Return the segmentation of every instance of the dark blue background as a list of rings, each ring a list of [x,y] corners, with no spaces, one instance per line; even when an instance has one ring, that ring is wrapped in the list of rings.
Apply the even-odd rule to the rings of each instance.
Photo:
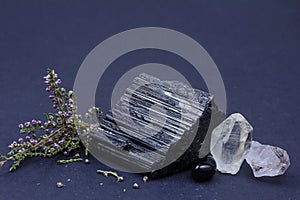
[[[0,8],[0,152],[7,152],[9,143],[19,137],[17,125],[21,122],[36,118],[42,118],[42,113],[52,110],[44,89],[42,77],[48,67],[54,67],[62,79],[65,87],[71,89],[79,66],[88,53],[98,44],[110,36],[125,30],[138,27],[153,26],[169,28],[185,33],[200,43],[210,54],[219,68],[225,84],[228,100],[228,113],[241,112],[246,116],[255,129],[254,138],[264,143],[280,146],[288,151],[291,158],[292,165],[283,177],[255,179],[252,175],[250,167],[244,164],[237,176],[224,175],[217,173],[211,182],[201,184],[192,182],[189,171],[143,184],[140,175],[121,173],[125,178],[124,182],[116,183],[114,178],[105,178],[96,173],[96,169],[107,168],[93,158],[90,166],[80,163],[69,164],[67,167],[55,164],[58,158],[48,159],[28,159],[15,173],[7,173],[9,165],[0,168],[0,199],[143,199],[296,199],[300,199],[299,176],[299,127],[300,97],[299,92],[300,58],[300,4],[298,0],[248,1],[244,0],[230,1],[139,1],[17,1],[1,0]],[[111,65],[105,76],[105,80],[101,80],[96,102],[106,110],[108,107],[112,83],[118,79],[121,70],[129,69],[133,65],[156,61],[175,66],[183,66],[193,86],[203,87],[201,78],[192,73],[186,63],[171,56],[149,51],[124,56]],[[67,184],[63,189],[56,188],[56,181],[61,181]],[[138,190],[133,190],[131,185],[136,181],[142,187]],[[71,178],[73,182],[67,183],[67,178]],[[123,194],[123,188],[127,188],[127,192]],[[104,185],[98,186],[101,181]]]

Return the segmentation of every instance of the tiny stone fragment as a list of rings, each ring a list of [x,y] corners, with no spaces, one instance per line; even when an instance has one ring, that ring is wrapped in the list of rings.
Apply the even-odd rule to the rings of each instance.
[[[251,147],[249,152],[246,157],[246,161],[251,167],[253,171],[254,176],[257,177],[270,176],[274,176],[283,175],[290,165],[290,161],[289,156],[286,151],[278,147],[267,145],[260,144],[259,142],[253,141],[252,142]]]
[[[60,188],[64,187],[64,184],[60,182],[56,182],[58,183],[56,184],[58,188]]]
[[[225,173],[235,174],[239,171],[240,167],[243,162],[246,155],[249,150],[251,145],[253,128],[249,123],[240,113],[235,113],[231,115],[213,130],[211,140],[211,152],[217,164],[217,168],[220,172]]]
[[[134,189],[139,189],[139,185],[136,183],[134,183],[133,186]]]

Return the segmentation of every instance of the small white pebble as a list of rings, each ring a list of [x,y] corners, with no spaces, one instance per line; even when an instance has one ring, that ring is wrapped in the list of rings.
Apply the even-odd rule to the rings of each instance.
[[[61,182],[57,182],[57,184],[56,184],[58,188],[60,188],[64,187],[64,184]]]
[[[133,186],[134,189],[138,189],[139,187],[140,186],[136,183],[134,183]]]

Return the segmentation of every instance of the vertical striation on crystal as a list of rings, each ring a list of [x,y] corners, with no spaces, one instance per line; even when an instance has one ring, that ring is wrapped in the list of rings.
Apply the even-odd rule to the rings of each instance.
[[[246,156],[246,160],[247,162],[251,167],[253,171],[254,176],[257,177],[270,176],[274,176],[283,175],[287,169],[290,165],[290,161],[289,156],[286,151],[278,147],[267,145],[260,144],[259,142],[253,141],[252,142],[251,147],[249,152]]]
[[[213,130],[211,138],[211,152],[217,164],[217,168],[220,172],[224,173],[235,174],[239,171],[240,167],[243,162],[246,155],[250,148],[251,144],[253,128],[245,118],[239,113],[234,113],[227,118]]]

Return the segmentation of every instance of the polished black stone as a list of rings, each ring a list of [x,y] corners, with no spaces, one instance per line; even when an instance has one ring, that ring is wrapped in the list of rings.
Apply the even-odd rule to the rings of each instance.
[[[212,156],[210,155],[209,155],[204,159],[200,159],[196,162],[194,164],[192,171],[192,175],[193,179],[197,182],[202,182],[210,180],[214,175],[216,171],[216,163]]]

